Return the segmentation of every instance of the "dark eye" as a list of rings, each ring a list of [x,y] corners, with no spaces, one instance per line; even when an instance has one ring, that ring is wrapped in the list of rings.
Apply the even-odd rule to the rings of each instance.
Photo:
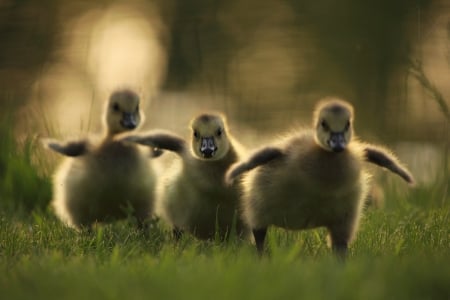
[[[139,103],[136,108],[136,112],[139,112]]]
[[[116,103],[114,103],[112,107],[113,111],[117,112],[120,111],[120,108],[118,104]]]
[[[195,138],[199,138],[199,134],[197,130],[195,130],[193,131],[193,135]]]
[[[347,121],[346,125],[345,126],[345,131],[347,131],[349,129],[350,125],[350,121]]]
[[[219,138],[223,133],[223,129],[221,128],[219,128],[216,133],[216,134]]]
[[[320,124],[324,131],[329,131],[330,128],[329,127],[327,123],[323,120],[321,122],[321,124]]]

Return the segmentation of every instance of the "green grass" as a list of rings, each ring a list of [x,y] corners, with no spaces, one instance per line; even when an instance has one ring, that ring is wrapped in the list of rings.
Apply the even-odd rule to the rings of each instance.
[[[178,243],[171,239],[168,230],[158,223],[146,234],[136,229],[131,222],[121,222],[96,228],[93,232],[77,232],[62,225],[48,208],[50,197],[50,184],[44,161],[31,158],[41,149],[33,138],[18,144],[13,140],[11,132],[0,126],[3,138],[0,155],[0,299],[256,299],[450,299],[450,210],[448,188],[450,179],[443,177],[431,187],[420,187],[407,192],[389,184],[384,185],[386,196],[386,209],[366,211],[356,240],[351,246],[349,258],[345,263],[335,260],[326,245],[325,230],[294,232],[270,229],[267,240],[271,255],[259,259],[252,244],[233,241],[223,244],[212,242],[200,242],[187,235]]]
[[[19,142],[14,139],[14,134],[10,124],[14,124],[13,117],[9,114],[4,115],[0,114],[0,134],[1,138],[0,147],[0,209],[11,211],[24,211],[29,212],[36,209],[45,209],[48,205],[51,194],[51,184],[48,169],[42,155],[44,150],[35,136],[30,135]]]
[[[199,242],[187,236],[178,244],[169,238],[165,230],[155,227],[146,235],[125,222],[102,227],[91,233],[78,233],[61,225],[53,216],[45,213],[18,219],[4,215],[0,222],[1,261],[0,292],[7,299],[75,299],[86,298],[119,299],[126,296],[132,299],[200,299],[285,299],[294,297],[312,299],[328,298],[337,299],[449,299],[450,262],[449,213],[447,209],[425,211],[391,212],[376,211],[368,213],[346,263],[339,262],[330,254],[323,241],[324,232],[319,230],[299,233],[270,230],[269,237],[270,257],[258,258],[252,246],[233,242],[223,245],[212,242]]]

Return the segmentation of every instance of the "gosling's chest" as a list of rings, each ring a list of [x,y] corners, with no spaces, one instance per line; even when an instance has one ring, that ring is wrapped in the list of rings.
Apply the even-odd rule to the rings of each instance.
[[[105,144],[98,148],[92,155],[90,162],[96,165],[98,169],[103,170],[103,172],[112,173],[121,173],[126,176],[127,173],[135,171],[139,168],[141,163],[142,157],[138,149],[134,146],[124,145],[121,143],[108,143],[110,144]]]
[[[306,184],[317,186],[322,190],[332,189],[337,189],[341,187],[350,186],[359,181],[362,168],[360,159],[351,150],[347,150],[338,153],[330,152],[318,148],[310,150],[309,154],[300,156],[295,159],[296,163],[291,166],[294,174],[297,173],[297,176]]]

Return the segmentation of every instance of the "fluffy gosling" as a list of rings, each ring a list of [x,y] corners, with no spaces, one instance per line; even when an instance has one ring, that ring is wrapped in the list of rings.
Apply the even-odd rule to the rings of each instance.
[[[242,221],[238,210],[241,190],[241,184],[226,185],[224,181],[225,172],[231,165],[239,160],[243,150],[228,131],[225,119],[222,115],[208,113],[197,116],[190,123],[192,134],[189,148],[183,139],[169,133],[157,132],[151,132],[144,136],[128,136],[125,140],[177,153],[181,158],[158,184],[156,210],[157,214],[172,226],[175,238],[179,239],[184,231],[188,232],[200,239],[211,239],[218,238],[222,240],[236,233],[238,237],[244,238],[249,231]]]
[[[53,196],[52,205],[56,214],[63,222],[72,227],[79,229],[84,227],[89,228],[96,222],[107,222],[124,218],[131,214],[135,216],[140,226],[152,215],[155,183],[153,170],[148,160],[150,154],[144,149],[139,149],[137,145],[131,145],[117,140],[116,136],[121,133],[128,132],[137,128],[143,118],[139,106],[140,99],[136,93],[126,89],[113,92],[106,104],[103,118],[105,130],[104,137],[97,143],[85,140],[62,143],[51,140],[45,141],[46,145],[51,149],[63,155],[68,156],[58,168],[53,177]]]
[[[383,147],[370,145],[353,139],[353,108],[349,103],[336,99],[329,99],[318,104],[314,112],[313,129],[301,131],[289,137],[278,145],[265,147],[255,153],[246,161],[235,164],[227,173],[226,181],[230,183],[238,176],[253,169],[244,179],[243,212],[244,218],[252,230],[258,252],[263,253],[267,229],[270,225],[293,230],[299,230],[323,227],[328,229],[331,246],[335,253],[344,257],[358,227],[363,204],[368,192],[369,176],[363,162],[369,162],[384,167],[400,176],[411,185],[415,181],[407,169],[401,165],[392,153]]]

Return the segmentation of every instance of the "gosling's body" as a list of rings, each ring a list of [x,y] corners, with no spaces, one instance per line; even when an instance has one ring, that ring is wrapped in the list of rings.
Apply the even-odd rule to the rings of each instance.
[[[358,224],[363,204],[368,191],[368,174],[362,169],[363,153],[356,144],[338,155],[322,149],[315,143],[312,131],[305,131],[287,140],[282,150],[283,156],[254,170],[244,180],[244,218],[254,230],[264,230],[270,225],[293,230],[309,229],[320,227],[328,227],[334,248],[344,248],[351,241]]]
[[[97,143],[86,141],[77,141],[64,144],[53,142],[48,143],[49,148],[62,154],[68,156],[55,173],[53,180],[53,189],[54,197],[52,202],[56,215],[64,222],[74,228],[90,227],[97,222],[108,222],[124,218],[131,215],[135,217],[141,226],[152,214],[153,210],[155,178],[149,159],[148,149],[141,149],[136,145],[125,143],[115,139],[117,134],[135,129],[139,124],[141,118],[138,106],[139,98],[132,92],[126,90],[113,93],[107,104],[105,115],[106,132],[103,138]]]
[[[271,225],[287,229],[298,230],[323,227],[328,229],[332,247],[335,252],[344,255],[357,229],[364,201],[367,195],[369,186],[369,176],[364,165],[368,161],[388,168],[401,176],[408,182],[413,182],[409,172],[400,165],[394,156],[380,148],[352,140],[353,109],[348,103],[337,100],[331,100],[319,104],[314,115],[314,129],[301,131],[291,136],[279,145],[264,148],[257,152],[247,161],[237,164],[228,171],[227,178],[229,182],[241,174],[253,169],[244,179],[243,210],[244,218],[252,229],[258,250],[262,253],[267,228]]]
[[[304,229],[332,225],[328,223],[335,223],[334,218],[339,219],[343,212],[349,212],[353,215],[357,215],[359,211],[359,204],[366,194],[367,176],[362,170],[361,162],[362,156],[358,149],[350,149],[344,153],[337,155],[322,149],[315,143],[312,131],[307,131],[289,139],[283,149],[284,157],[260,167],[251,172],[245,180],[245,215],[252,228],[262,228],[272,225],[290,229]]]
[[[128,139],[139,143],[166,150],[171,150],[177,153],[181,159],[175,162],[172,167],[158,183],[157,192],[156,213],[164,220],[171,225],[177,238],[185,231],[200,239],[213,239],[217,237],[221,240],[233,234],[244,238],[248,233],[248,228],[243,223],[239,214],[241,187],[240,182],[229,186],[224,182],[224,176],[229,167],[240,159],[243,150],[227,131],[225,121],[222,116],[214,114],[203,114],[194,119],[191,123],[192,135],[191,141],[192,146],[188,147],[182,139],[168,135],[150,134],[144,137]]]
[[[77,228],[88,227],[97,222],[109,222],[130,216],[135,216],[140,224],[150,217],[153,209],[154,187],[155,183],[153,171],[149,166],[148,156],[136,147],[109,140],[95,147],[88,153],[80,157],[66,159],[54,176],[54,193],[53,206],[58,217],[70,226]]]
[[[189,153],[185,153],[180,161],[176,162],[172,169],[157,186],[157,213],[177,231],[186,231],[201,239],[214,239],[217,233],[219,238],[223,239],[232,232],[234,225],[238,236],[242,236],[244,228],[238,212],[240,191],[239,185],[226,186],[224,182],[224,175],[228,168],[240,158],[232,146],[227,154],[219,160],[211,161],[201,160]]]

